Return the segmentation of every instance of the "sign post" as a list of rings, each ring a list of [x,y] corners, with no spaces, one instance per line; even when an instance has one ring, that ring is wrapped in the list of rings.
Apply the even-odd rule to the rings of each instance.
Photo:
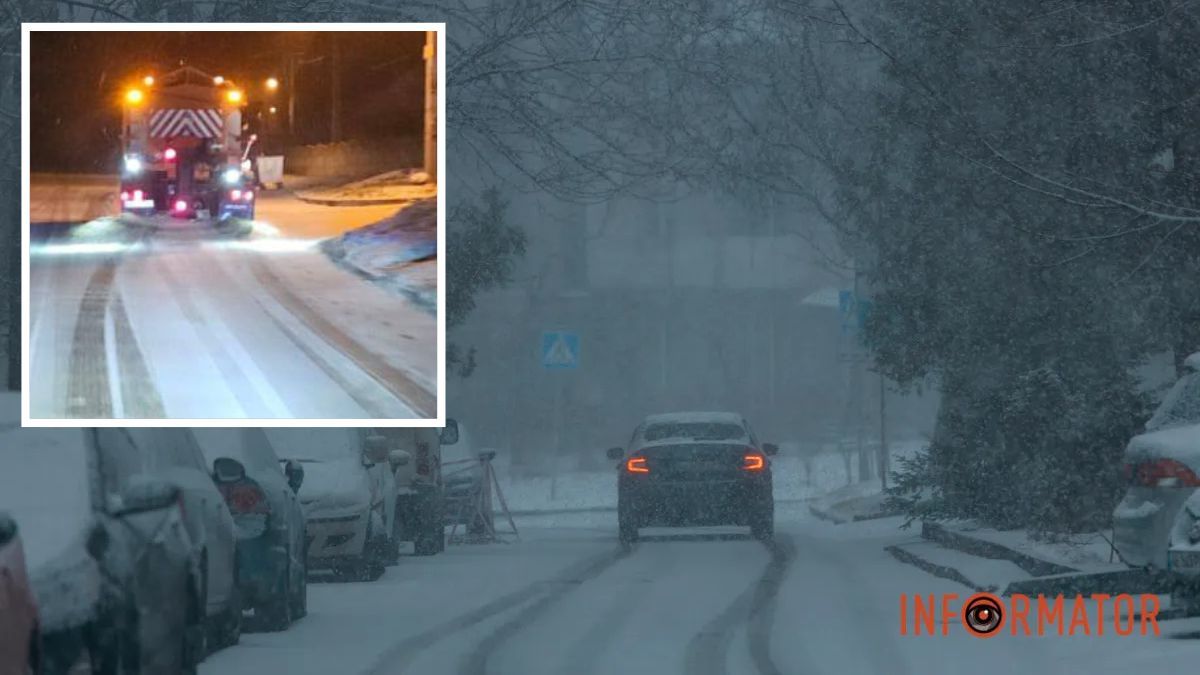
[[[577,333],[566,331],[547,331],[542,333],[540,354],[543,368],[547,370],[573,370],[578,367],[580,350],[580,341]],[[554,452],[550,496],[552,501],[557,499],[557,481],[562,445],[562,400],[566,381],[560,378],[555,384],[554,407]]]

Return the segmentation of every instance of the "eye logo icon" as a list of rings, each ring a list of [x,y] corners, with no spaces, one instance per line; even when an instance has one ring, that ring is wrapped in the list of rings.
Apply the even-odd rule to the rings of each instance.
[[[988,593],[979,593],[968,598],[963,606],[963,623],[970,634],[976,637],[985,639],[995,636],[1004,623],[1004,614],[1000,600],[995,595]]]

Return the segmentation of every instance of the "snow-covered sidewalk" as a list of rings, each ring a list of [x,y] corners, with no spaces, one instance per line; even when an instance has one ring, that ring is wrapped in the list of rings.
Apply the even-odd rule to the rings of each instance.
[[[392,216],[323,242],[322,248],[332,259],[390,291],[406,296],[428,312],[435,312],[437,293],[437,199],[428,198],[414,202],[399,210]]]
[[[422,172],[410,169],[404,169],[385,173],[348,183],[316,185],[307,189],[301,188],[295,192],[297,198],[310,203],[335,206],[385,204],[403,204],[436,196],[438,187],[436,183],[430,183],[427,176]]]

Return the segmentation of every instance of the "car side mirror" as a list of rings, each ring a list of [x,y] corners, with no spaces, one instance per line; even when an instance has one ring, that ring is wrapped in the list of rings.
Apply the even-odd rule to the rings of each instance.
[[[18,526],[15,520],[5,512],[0,512],[0,546],[6,545],[18,536]]]
[[[178,486],[168,482],[156,480],[145,480],[128,486],[120,495],[119,506],[114,515],[120,516],[168,508],[178,502],[180,497],[180,490]]]
[[[619,447],[613,447],[606,450],[606,458],[613,460],[618,460],[622,458],[625,453],[624,449]]]
[[[364,441],[363,452],[364,464],[371,465],[388,461],[389,455],[389,445],[388,440],[385,436],[377,434],[373,434],[366,437]]]
[[[440,445],[455,445],[459,440],[459,429],[457,421],[451,418],[446,420],[446,425],[440,433]]]
[[[393,469],[408,465],[412,458],[410,453],[404,450],[398,449],[389,451],[388,458],[389,463]]]
[[[246,473],[244,465],[239,461],[235,459],[227,457],[221,457],[214,460],[212,477],[215,483],[220,484],[225,484],[241,482],[246,479]]]
[[[303,465],[299,462],[295,460],[288,460],[284,466],[284,472],[288,485],[294,492],[298,492],[304,480],[304,472]]]
[[[778,454],[778,445],[771,443],[763,443],[763,452],[768,456],[774,456]]]

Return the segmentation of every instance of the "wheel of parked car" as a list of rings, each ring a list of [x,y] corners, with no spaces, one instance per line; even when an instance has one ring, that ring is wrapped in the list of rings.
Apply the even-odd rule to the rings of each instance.
[[[242,607],[241,594],[236,584],[232,588],[230,599],[221,622],[221,629],[218,637],[220,648],[235,646],[239,643],[242,627]]]
[[[296,587],[292,599],[292,616],[293,620],[297,620],[307,615],[307,560],[302,565],[296,581]]]
[[[421,556],[433,555],[440,552],[444,537],[444,531],[437,513],[433,513],[431,508],[426,510],[414,525],[417,529],[413,537],[414,547],[414,555]]]
[[[261,617],[263,630],[275,632],[286,630],[293,621],[293,610],[294,606],[292,573],[289,567],[284,576],[284,588],[278,593],[272,595],[269,602],[262,605],[258,608],[258,613]]]

